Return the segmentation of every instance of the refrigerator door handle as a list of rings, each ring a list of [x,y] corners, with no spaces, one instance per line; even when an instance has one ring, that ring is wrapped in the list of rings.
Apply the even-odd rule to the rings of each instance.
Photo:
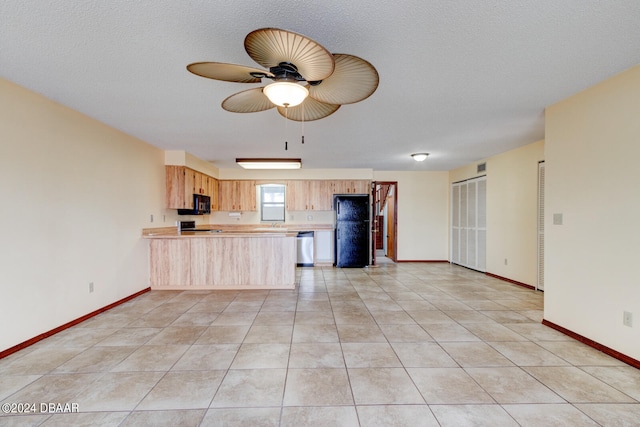
[[[337,210],[337,215],[341,214],[340,213],[340,203],[341,202],[337,201],[337,208],[336,206]]]

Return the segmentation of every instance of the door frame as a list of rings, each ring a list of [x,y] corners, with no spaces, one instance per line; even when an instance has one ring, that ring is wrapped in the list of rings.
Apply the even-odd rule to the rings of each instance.
[[[395,262],[397,262],[397,227],[398,205],[398,181],[372,181],[371,187],[372,193],[372,210],[371,208],[372,215],[371,240],[372,264],[376,266],[376,259],[375,255],[376,251],[375,244],[375,240],[377,232],[377,228],[375,222],[377,213],[376,208],[379,202],[377,188],[378,185],[389,185],[393,187],[393,204],[392,208],[394,213],[392,225],[393,239],[391,239],[393,257],[389,257]],[[386,239],[386,235],[382,237]],[[385,221],[388,221],[385,216]]]
[[[538,202],[537,211],[538,215],[537,226],[537,271],[536,290],[540,291],[544,291],[544,249],[545,213],[545,160],[538,162]]]

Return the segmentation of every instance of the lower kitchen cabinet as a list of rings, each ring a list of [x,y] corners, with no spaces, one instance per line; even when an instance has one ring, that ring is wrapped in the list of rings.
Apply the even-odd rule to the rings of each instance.
[[[149,258],[150,262],[150,281],[151,285],[159,287],[174,286],[189,286],[191,283],[191,244],[190,240],[184,239],[155,239],[150,241],[150,254]]]
[[[316,230],[314,233],[314,253],[315,257],[314,264],[325,264],[332,265],[334,261],[333,240],[333,230]]]
[[[150,271],[150,288],[157,289],[295,289],[296,277],[296,233],[223,233],[206,237],[178,236],[174,238],[149,237]]]

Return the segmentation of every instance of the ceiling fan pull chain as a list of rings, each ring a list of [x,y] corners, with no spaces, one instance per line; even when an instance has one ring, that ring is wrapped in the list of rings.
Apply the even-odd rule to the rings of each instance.
[[[304,144],[304,127],[305,113],[305,109],[304,102],[301,107],[302,107],[302,132],[301,143]]]
[[[286,141],[288,124],[288,104],[285,104],[285,150],[288,150],[288,141]]]

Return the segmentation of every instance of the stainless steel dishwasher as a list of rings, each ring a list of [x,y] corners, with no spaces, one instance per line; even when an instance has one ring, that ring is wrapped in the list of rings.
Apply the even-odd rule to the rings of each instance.
[[[314,231],[303,231],[298,233],[297,238],[297,266],[308,267],[314,266]]]

